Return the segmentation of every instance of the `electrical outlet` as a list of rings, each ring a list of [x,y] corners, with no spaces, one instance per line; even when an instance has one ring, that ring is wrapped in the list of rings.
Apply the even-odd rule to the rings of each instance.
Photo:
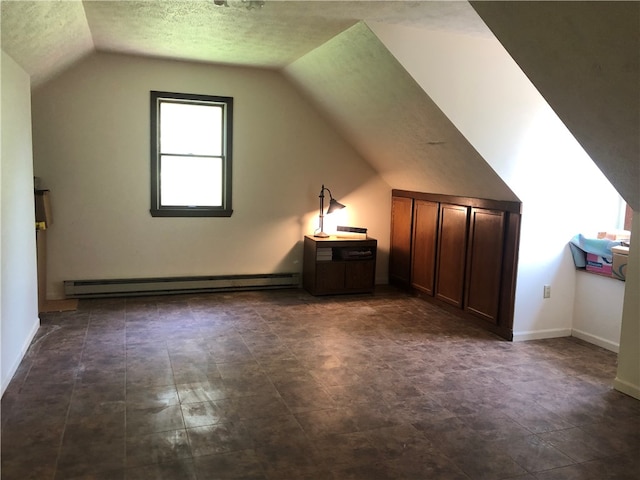
[[[544,285],[543,298],[550,298],[551,294],[551,286],[549,285]]]

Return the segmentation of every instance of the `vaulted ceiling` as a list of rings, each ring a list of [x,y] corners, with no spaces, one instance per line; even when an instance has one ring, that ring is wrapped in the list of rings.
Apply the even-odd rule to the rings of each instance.
[[[218,6],[211,0],[99,1],[92,0],[38,1],[2,1],[2,49],[18,62],[31,76],[35,86],[94,50],[125,53],[193,61],[271,68],[282,68],[362,20],[397,23],[431,28],[491,34],[467,2],[449,1],[303,1],[268,0],[261,2],[226,0],[227,6]]]
[[[268,0],[264,2],[196,0],[116,1],[1,1],[1,47],[31,75],[33,89],[96,50],[210,63],[281,69],[297,62],[363,20],[382,22],[486,36],[495,34],[627,202],[636,210],[640,210],[640,2],[538,2],[394,1],[308,1]],[[485,187],[502,198],[511,198],[510,190],[493,175],[472,148],[430,101],[427,91],[423,103],[430,119],[417,116],[432,126],[437,138],[410,139],[421,149],[454,148],[438,158],[445,159],[462,155],[473,160],[473,171],[481,174]],[[446,179],[448,160],[441,165],[425,164],[408,154],[400,167],[411,170],[405,178],[419,176]],[[372,157],[371,162],[384,176],[386,159]],[[481,181],[468,193],[482,195]],[[366,140],[354,138],[355,144],[366,145]],[[388,182],[395,187],[393,176],[389,174]],[[437,117],[440,126],[429,120]],[[440,141],[446,136],[448,147]]]
[[[538,90],[619,193],[634,210],[640,210],[640,2],[634,1],[554,1],[550,2],[530,1],[473,1],[473,6]]]

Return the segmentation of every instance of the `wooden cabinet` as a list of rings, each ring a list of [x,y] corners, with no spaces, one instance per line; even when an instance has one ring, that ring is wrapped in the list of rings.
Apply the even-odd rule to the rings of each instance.
[[[413,199],[405,197],[394,197],[392,199],[389,271],[390,282],[405,287],[409,287],[411,283],[412,259],[411,253],[412,239]]]
[[[435,296],[439,299],[462,308],[463,302],[467,236],[468,207],[442,203],[440,212],[439,237],[437,252],[436,281]]]
[[[470,312],[492,323],[497,324],[498,318],[502,271],[503,256],[505,212],[472,208],[471,213],[465,295],[465,309]]]
[[[363,239],[321,238],[310,236],[305,236],[304,241],[303,276],[303,287],[313,295],[339,294],[346,293],[367,293],[373,291],[375,278],[375,269],[377,250],[377,241],[371,238]]]
[[[389,282],[455,307],[475,318],[482,319],[481,325],[508,339],[512,339],[513,315],[515,303],[515,291],[521,210],[521,202],[512,202],[394,190],[392,201],[391,243],[389,273]]]
[[[438,203],[421,200],[415,200],[414,205],[413,239],[411,261],[411,286],[416,289],[422,292],[432,296],[434,295],[436,260],[436,251],[438,231],[439,212],[440,208]]]

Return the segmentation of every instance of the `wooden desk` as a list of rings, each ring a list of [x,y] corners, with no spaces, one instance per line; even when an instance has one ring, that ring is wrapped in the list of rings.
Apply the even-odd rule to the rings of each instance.
[[[303,278],[303,287],[313,295],[343,294],[350,293],[365,293],[372,292],[374,287],[376,256],[377,252],[377,240],[372,238],[360,239],[349,239],[333,237],[325,238],[320,238],[307,235],[304,239]]]

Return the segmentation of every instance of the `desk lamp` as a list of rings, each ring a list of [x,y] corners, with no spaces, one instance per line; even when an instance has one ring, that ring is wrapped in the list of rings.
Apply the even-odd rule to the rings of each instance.
[[[335,211],[346,207],[337,201],[332,197],[331,191],[327,188],[323,184],[319,195],[320,201],[319,224],[319,231],[313,235],[316,237],[323,238],[327,238],[331,235],[329,235],[323,231],[324,205],[324,192],[326,191],[329,193],[330,199],[326,214],[329,214]]]

